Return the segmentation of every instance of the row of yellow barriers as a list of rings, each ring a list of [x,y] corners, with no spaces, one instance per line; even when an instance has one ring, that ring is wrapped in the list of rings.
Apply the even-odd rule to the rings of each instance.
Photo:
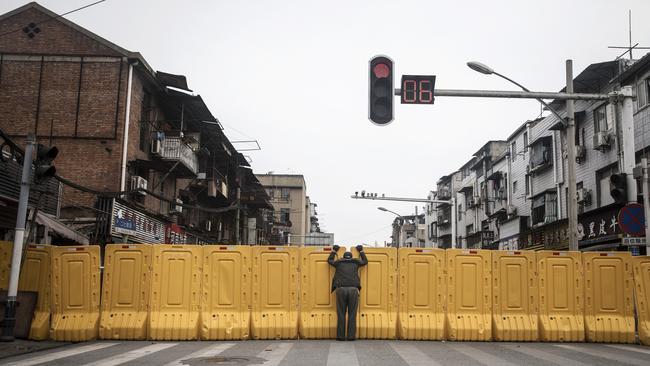
[[[39,298],[30,334],[30,338],[80,341],[93,339],[212,340],[250,339],[334,338],[336,323],[335,297],[330,291],[333,269],[327,264],[328,247],[147,245],[114,245],[106,246],[102,287],[100,283],[99,246],[59,247],[29,246],[20,281],[20,290],[39,291]],[[650,345],[650,257],[633,257],[623,252],[490,251],[484,250],[389,248],[366,248],[369,264],[360,270],[362,285],[357,325],[359,338],[382,339],[504,341],[635,342],[635,296],[639,340]],[[0,285],[4,284],[6,273],[0,270]]]

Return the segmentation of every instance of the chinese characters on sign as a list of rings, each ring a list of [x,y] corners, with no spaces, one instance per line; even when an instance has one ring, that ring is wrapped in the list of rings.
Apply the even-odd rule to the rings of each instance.
[[[150,217],[134,209],[113,200],[113,212],[111,222],[111,234],[118,236],[125,235],[131,236],[133,240],[145,243],[162,243],[164,238],[164,223],[156,219]]]

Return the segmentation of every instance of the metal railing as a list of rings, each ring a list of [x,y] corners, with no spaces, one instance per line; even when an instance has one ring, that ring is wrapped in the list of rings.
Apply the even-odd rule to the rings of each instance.
[[[179,137],[167,137],[162,141],[161,158],[168,160],[178,160],[195,173],[198,172],[198,157],[192,148],[181,140]]]

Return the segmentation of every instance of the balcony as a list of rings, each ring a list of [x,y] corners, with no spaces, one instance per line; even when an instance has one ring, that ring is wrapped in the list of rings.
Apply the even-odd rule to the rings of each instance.
[[[174,168],[174,173],[180,177],[195,177],[198,171],[198,158],[196,152],[186,143],[179,137],[167,137],[162,140],[154,140],[152,143],[152,155],[164,163],[166,169],[170,169]]]

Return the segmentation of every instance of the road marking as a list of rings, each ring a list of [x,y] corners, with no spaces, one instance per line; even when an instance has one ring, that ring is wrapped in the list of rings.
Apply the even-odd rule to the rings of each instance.
[[[278,344],[272,344],[267,347],[267,349],[271,348],[271,350],[265,350],[261,352],[256,356],[266,360],[262,365],[271,366],[277,366],[286,356],[292,347],[294,343],[280,343]]]
[[[528,345],[522,345],[518,347],[512,344],[501,344],[501,346],[517,352],[523,353],[528,355],[542,360],[546,360],[560,365],[575,366],[590,366],[590,364],[585,363],[571,359],[548,352],[536,349]]]
[[[569,345],[558,344],[554,346],[589,355],[616,361],[629,364],[641,366],[647,366],[648,364],[647,360],[643,361],[616,353],[607,352],[597,348],[593,347],[580,347]]]
[[[627,351],[642,353],[646,354],[650,354],[650,350],[645,348],[628,346],[620,345],[606,345],[609,347],[615,348]]]
[[[480,350],[478,348],[464,344],[458,343],[454,343],[446,342],[450,347],[456,351],[468,356],[473,359],[482,364],[489,366],[517,366],[516,364],[512,363],[488,353]]]
[[[78,347],[57,352],[50,353],[45,355],[34,357],[12,362],[5,364],[5,366],[19,366],[17,365],[27,366],[36,365],[80,354],[94,351],[113,346],[118,343],[97,343]]]
[[[108,358],[85,364],[84,366],[114,366],[119,365],[154,353],[174,346],[179,343],[158,343],[124,353],[112,356]]]
[[[339,341],[330,343],[330,345],[327,362],[327,366],[338,366],[342,365],[351,366],[357,366],[359,365],[357,356],[356,351],[354,346],[354,342],[342,342]]]
[[[165,364],[165,366],[183,366],[188,364],[181,362],[184,360],[188,360],[196,358],[201,358],[214,357],[220,354],[226,350],[234,346],[234,343],[225,343],[221,344],[217,344],[203,348],[195,352]]]
[[[413,345],[411,344],[400,342],[391,342],[390,345],[406,363],[410,366],[442,366]]]

